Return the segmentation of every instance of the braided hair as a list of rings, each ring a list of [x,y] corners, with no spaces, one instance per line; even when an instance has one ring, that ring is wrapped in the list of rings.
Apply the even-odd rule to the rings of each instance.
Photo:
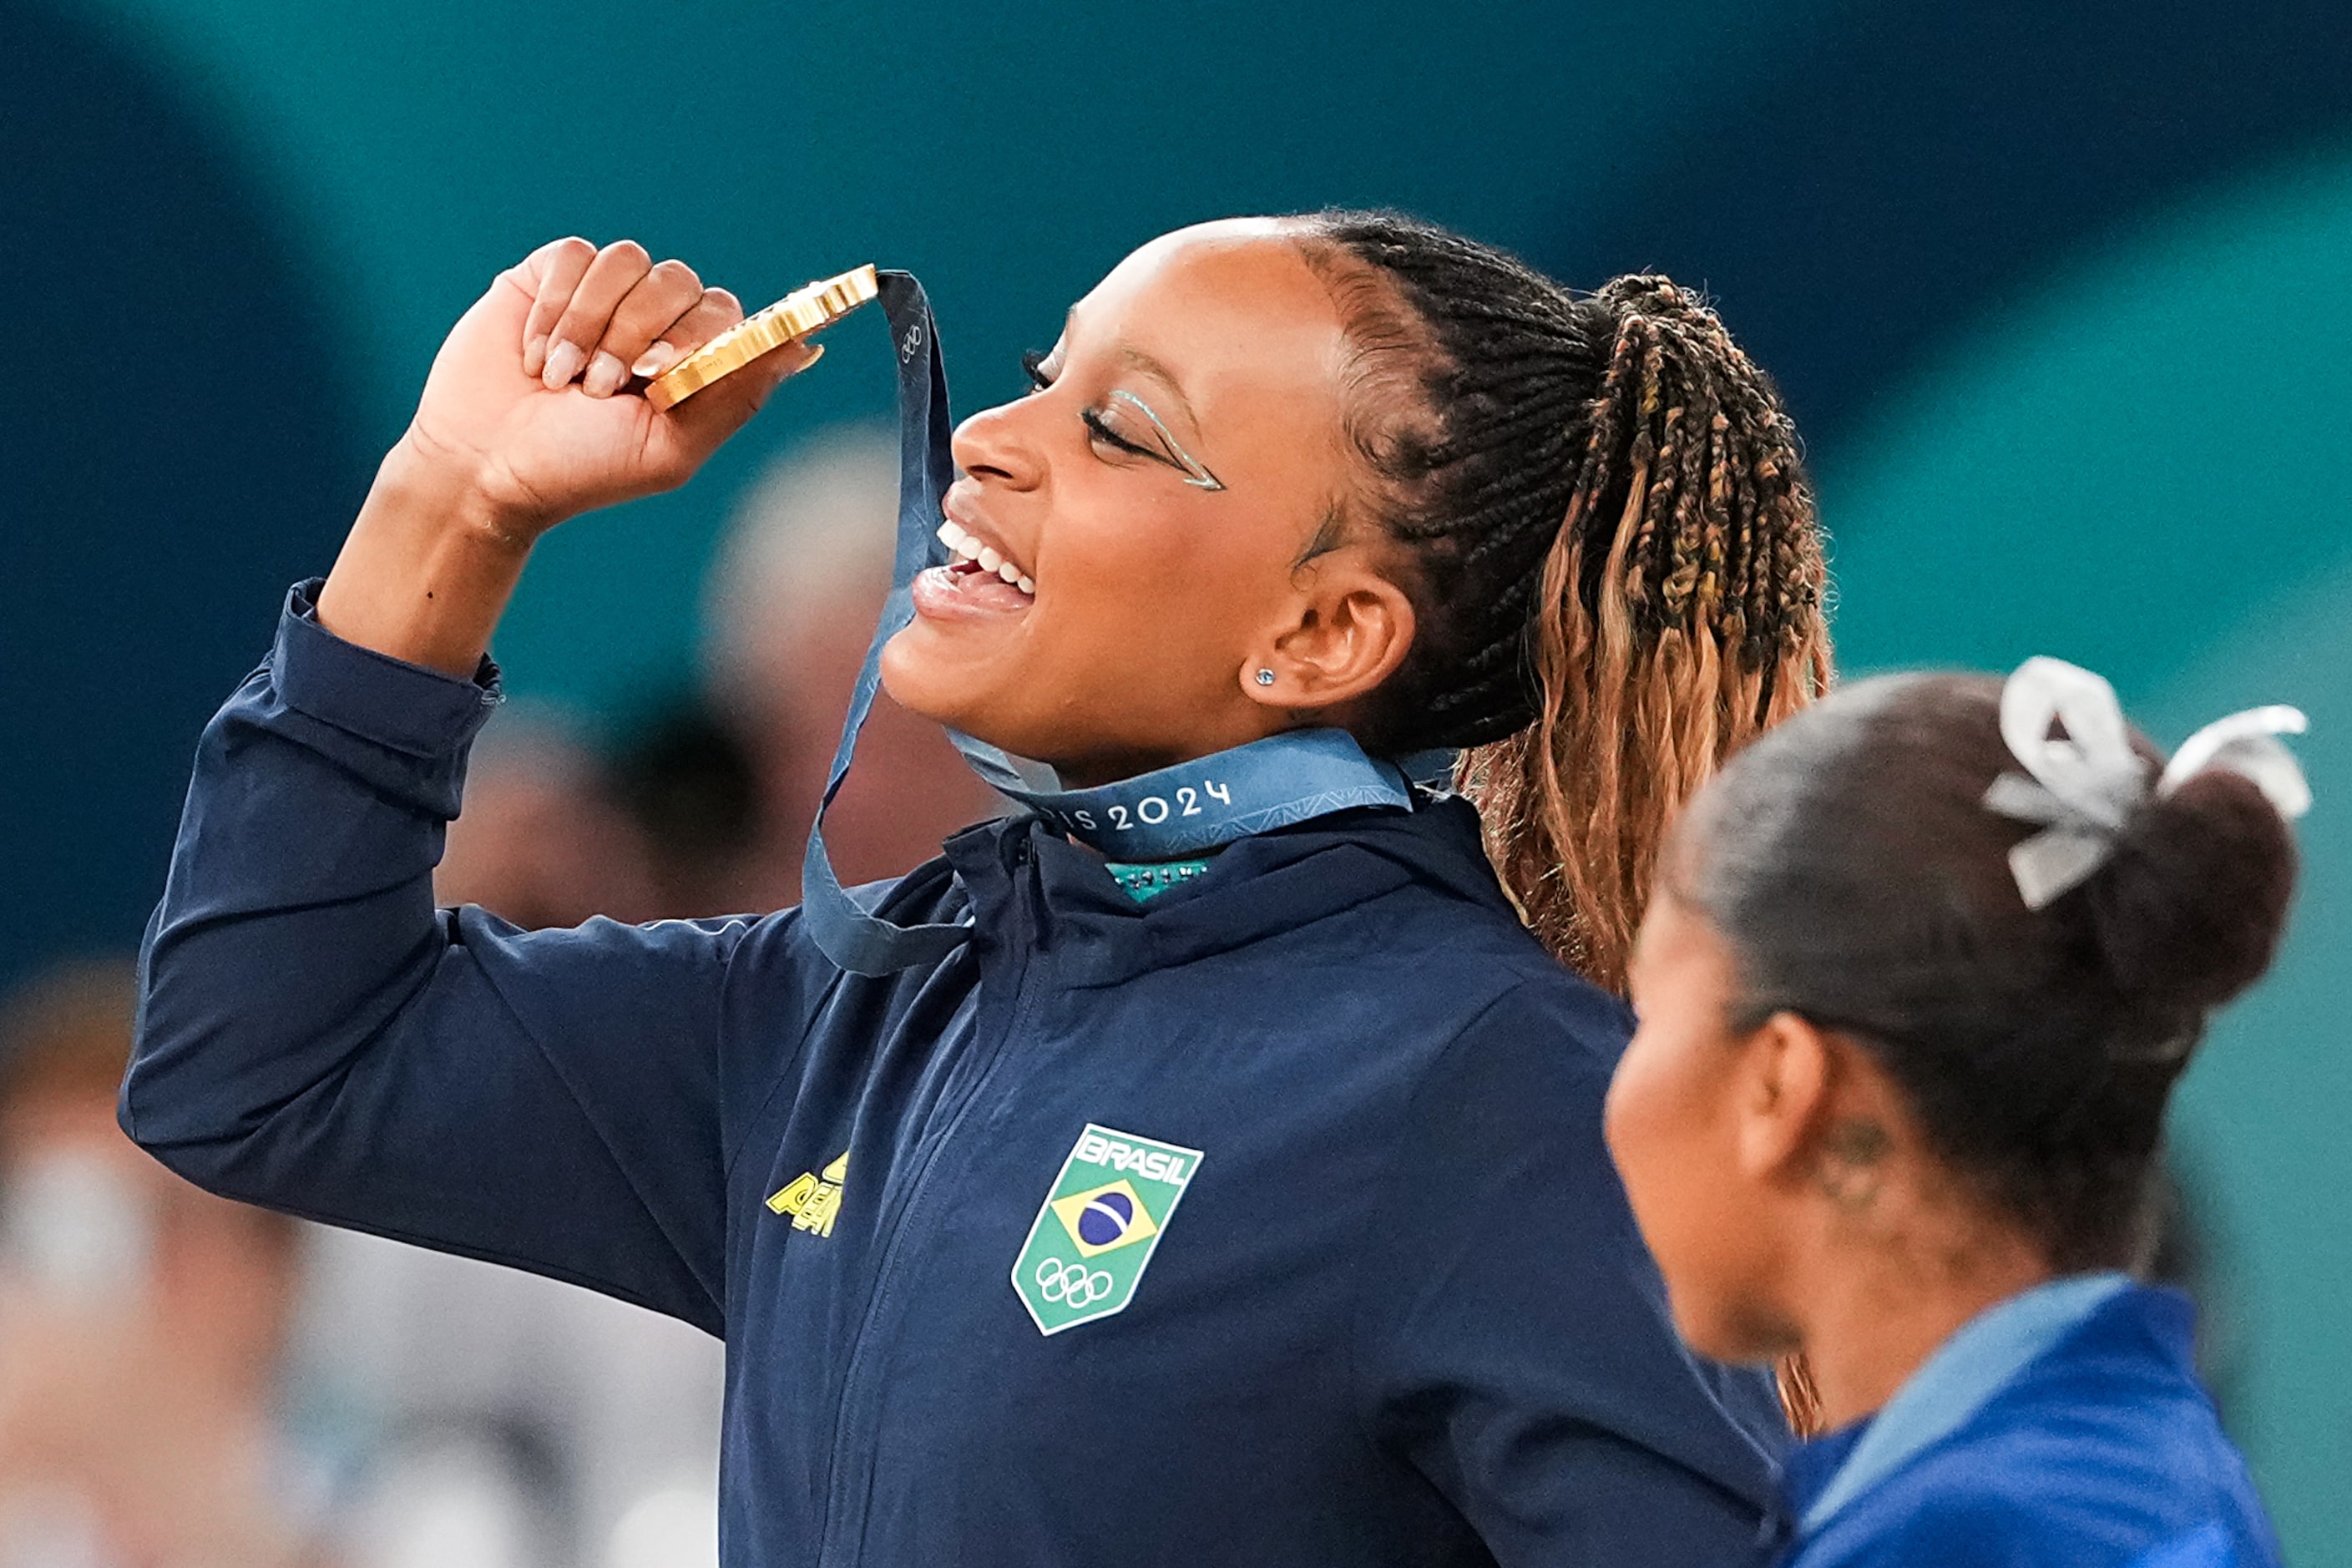
[[[1511,257],[1436,226],[1391,213],[1328,211],[1297,219],[1301,249],[1338,301],[1352,344],[1346,434],[1370,478],[1355,504],[1406,552],[1418,630],[1412,648],[1357,729],[1370,748],[1392,754],[1437,746],[1466,749],[1458,781],[1480,806],[1496,867],[1532,930],[1557,955],[1601,985],[1619,990],[1666,822],[1735,748],[1824,692],[1831,679],[1822,541],[1793,428],[1774,389],[1702,301],[1662,276],[1622,276],[1592,294],[1574,294]]]

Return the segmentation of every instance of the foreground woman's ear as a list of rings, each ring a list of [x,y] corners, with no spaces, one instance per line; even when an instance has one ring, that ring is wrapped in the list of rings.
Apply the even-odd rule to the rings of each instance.
[[[1412,641],[1416,626],[1412,602],[1403,590],[1365,563],[1335,552],[1300,570],[1301,592],[1293,602],[1294,618],[1255,649],[1237,672],[1243,691],[1257,702],[1288,710],[1329,710],[1355,702],[1370,694],[1398,668]]]

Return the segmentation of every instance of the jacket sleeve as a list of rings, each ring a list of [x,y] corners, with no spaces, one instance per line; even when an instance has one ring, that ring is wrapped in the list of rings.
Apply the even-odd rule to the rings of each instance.
[[[176,1172],[223,1195],[575,1281],[721,1332],[724,1212],[718,1012],[730,959],[750,921],[664,922],[640,928],[598,920],[575,930],[526,933],[476,909],[436,910],[430,884],[446,822],[457,815],[468,743],[499,699],[494,667],[463,682],[343,643],[316,624],[307,584],[294,590],[270,656],[205,731],[164,893],[142,949],[141,1023],[119,1110],[124,1131]]]
[[[1373,1441],[1404,1458],[1460,1510],[1503,1568],[1709,1567],[1748,1560],[1774,1493],[1773,1461],[1788,1437],[1768,1382],[1700,1363],[1681,1345],[1601,1139],[1602,1095],[1628,1026],[1613,998],[1546,979],[1507,993],[1465,1030],[1422,1083],[1395,1152],[1391,1222],[1360,1278],[1359,1390]]]

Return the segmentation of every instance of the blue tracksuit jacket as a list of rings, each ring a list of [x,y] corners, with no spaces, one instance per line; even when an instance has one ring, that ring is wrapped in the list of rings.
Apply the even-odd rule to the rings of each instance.
[[[887,895],[898,920],[974,919],[972,942],[932,969],[871,980],[835,972],[804,938],[796,915],[524,933],[476,909],[436,910],[429,879],[496,677],[460,682],[343,644],[318,626],[298,588],[271,655],[206,729],[165,893],[145,945],[143,1019],[121,1106],[125,1130],[178,1172],[230,1196],[571,1280],[694,1322],[729,1342],[720,1540],[729,1564],[1056,1565],[1706,1564],[1743,1555],[1770,1500],[1781,1424],[1765,1382],[1700,1364],[1681,1349],[1601,1141],[1601,1096],[1631,1022],[1620,1003],[1560,970],[1519,927],[1486,863],[1465,804],[1332,817],[1234,845],[1198,882],[1139,907],[1089,855],[1024,818],[971,829]],[[1046,1335],[1011,1279],[1032,1235],[1118,1239],[1139,1196],[1164,1220],[1123,1310]],[[1133,1183],[1082,1212],[1045,1205],[1089,1126],[1198,1153],[1128,1166]],[[1153,1180],[1189,1175],[1174,1214]],[[1091,1290],[1081,1269],[1045,1292]]]
[[[1775,1559],[1785,1568],[2280,1568],[2279,1546],[2242,1459],[2228,1439],[2193,1370],[2192,1309],[2177,1292],[2137,1287],[2123,1291],[2027,1365],[1956,1429],[1905,1462]],[[1866,1421],[1804,1445],[1790,1456],[1785,1518],[1801,1519],[1830,1485],[1871,1426]]]

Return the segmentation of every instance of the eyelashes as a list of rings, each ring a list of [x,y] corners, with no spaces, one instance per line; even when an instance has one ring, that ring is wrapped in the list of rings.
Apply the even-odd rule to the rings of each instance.
[[[1081,419],[1095,438],[1118,449],[1138,456],[1149,458],[1171,467],[1179,466],[1165,454],[1133,441],[1112,428],[1101,413],[1092,406],[1081,411]]]
[[[1223,490],[1223,483],[1185,450],[1156,413],[1136,395],[1121,389],[1110,392],[1109,399],[1131,405],[1152,427],[1161,443],[1158,447],[1132,439],[1113,426],[1102,409],[1089,405],[1080,410],[1080,417],[1091,439],[1115,450],[1158,462],[1183,475],[1186,485],[1207,490]],[[1045,368],[1050,353],[1032,349],[1022,354],[1019,362],[1030,385],[1030,396],[1048,390],[1056,380]]]
[[[1176,466],[1167,455],[1127,437],[1112,427],[1101,411],[1090,406],[1081,410],[1080,418],[1093,438],[1119,451]],[[1045,392],[1054,384],[1055,378],[1045,371],[1045,363],[1052,356],[1047,352],[1032,349],[1020,355],[1021,367],[1030,384],[1030,395]]]

